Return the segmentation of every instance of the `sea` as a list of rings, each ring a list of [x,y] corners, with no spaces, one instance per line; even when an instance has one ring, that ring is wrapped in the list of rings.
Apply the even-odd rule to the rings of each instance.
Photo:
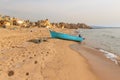
[[[96,29],[77,29],[76,32],[80,32],[78,33],[82,35],[81,36],[85,38],[85,41],[84,41],[87,45],[100,50],[101,51],[115,54],[116,55],[120,56],[120,28],[98,28],[100,29],[94,28]]]

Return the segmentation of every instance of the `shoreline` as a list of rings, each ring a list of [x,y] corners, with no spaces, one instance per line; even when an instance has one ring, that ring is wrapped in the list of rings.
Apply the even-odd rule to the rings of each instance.
[[[111,60],[111,61],[113,61],[115,64],[120,65],[120,55],[116,53],[114,53],[110,51],[108,51],[104,49],[102,47],[101,48],[100,47],[99,48],[96,46],[98,44],[94,45],[94,43],[91,44],[91,42],[87,42],[86,40],[82,44],[84,44],[89,47],[92,48],[99,50],[100,52],[102,52],[105,57]],[[77,35],[80,34],[80,31],[75,30],[73,31],[73,34]],[[86,43],[88,43],[86,44]],[[79,29],[78,29],[79,30]],[[93,44],[93,45],[92,44]],[[93,45],[94,45],[94,46]]]
[[[98,76],[100,80],[119,80],[120,78],[119,76],[120,72],[120,66],[116,64],[109,59],[104,56],[103,52],[100,52],[99,50],[89,47],[85,45],[73,44],[74,45],[70,45],[70,47],[81,55],[86,59],[87,59],[87,61],[90,66],[95,74],[97,74],[97,76]]]
[[[85,30],[79,29],[75,31],[80,32],[80,34],[86,38],[86,40],[85,41],[88,46],[98,49],[102,49],[106,51],[114,54],[120,57],[120,52],[119,54],[120,51],[119,46],[120,48],[119,44],[120,46],[119,42],[120,44],[119,40],[120,42],[119,38],[120,39],[119,33],[119,29],[117,29],[113,30],[108,28],[109,29],[97,29],[93,30],[95,29],[88,30],[90,29],[87,30],[83,29]]]

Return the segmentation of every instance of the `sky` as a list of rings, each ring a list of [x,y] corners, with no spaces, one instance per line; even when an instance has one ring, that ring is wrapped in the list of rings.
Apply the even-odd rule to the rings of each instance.
[[[90,26],[93,25],[97,26],[120,27],[120,0],[0,0],[0,14],[4,15],[13,16],[11,17],[16,17],[24,19],[30,19],[31,21],[35,21],[39,20],[48,19],[52,22],[59,22],[76,23],[84,23],[90,25]]]

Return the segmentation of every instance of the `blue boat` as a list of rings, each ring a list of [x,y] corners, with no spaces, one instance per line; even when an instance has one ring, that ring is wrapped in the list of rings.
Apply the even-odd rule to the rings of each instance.
[[[81,42],[85,39],[84,38],[76,36],[71,35],[58,32],[57,32],[50,30],[49,29],[50,33],[50,34],[52,38],[57,38],[61,39],[70,40],[74,41]]]

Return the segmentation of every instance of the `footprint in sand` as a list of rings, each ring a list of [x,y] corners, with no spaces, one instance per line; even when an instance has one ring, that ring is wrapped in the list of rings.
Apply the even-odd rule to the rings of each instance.
[[[36,54],[33,55],[36,56]]]
[[[29,72],[28,73],[27,71],[26,76],[29,76]]]
[[[14,71],[13,70],[9,70],[11,71],[8,71],[8,76],[13,76],[14,75]]]
[[[34,64],[37,64],[38,62],[39,61],[35,61]]]
[[[47,52],[46,56],[50,55],[49,54],[49,52]]]
[[[25,59],[22,61],[25,62]]]
[[[40,53],[43,54],[43,52]]]
[[[29,57],[29,59],[32,59],[34,57]]]

